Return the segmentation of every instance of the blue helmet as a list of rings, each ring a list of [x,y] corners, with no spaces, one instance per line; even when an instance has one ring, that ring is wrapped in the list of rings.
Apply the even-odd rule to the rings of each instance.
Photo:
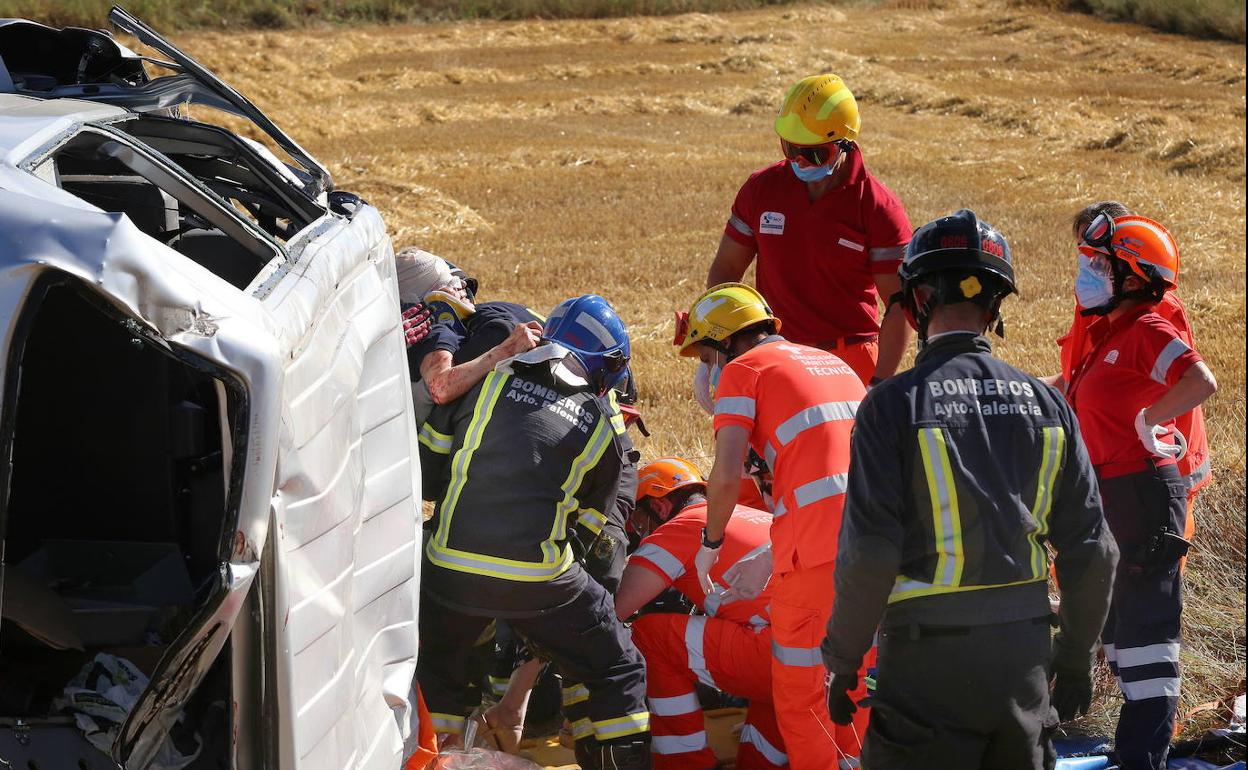
[[[570,351],[584,369],[588,380],[598,393],[604,393],[618,383],[627,375],[630,352],[630,342],[625,325],[608,302],[599,295],[589,294],[566,300],[555,307],[549,315],[543,331],[543,339],[558,343]]]

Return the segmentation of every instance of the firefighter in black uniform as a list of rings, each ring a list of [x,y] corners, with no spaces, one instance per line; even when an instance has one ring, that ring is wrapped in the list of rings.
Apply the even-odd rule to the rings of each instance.
[[[833,721],[846,725],[856,706],[846,694],[856,686],[856,672],[879,627],[877,688],[861,761],[871,769],[1052,768],[1056,760],[1048,734],[1058,721],[1085,712],[1091,700],[1091,668],[1097,638],[1107,613],[1117,551],[1103,518],[1097,484],[1072,411],[1059,392],[993,357],[985,331],[999,320],[1000,301],[1016,290],[1009,246],[1001,235],[966,209],[923,226],[913,236],[900,269],[903,307],[918,332],[921,346],[913,369],[873,387],[858,409],[835,575],[835,601],[822,651],[830,674],[828,701]],[[1051,642],[1048,548],[1053,548],[1062,598],[1057,638]],[[1049,672],[1056,676],[1051,700]]]
[[[457,402],[433,410],[421,448],[427,498],[436,500],[436,528],[425,549],[422,577],[421,638],[418,678],[438,733],[460,733],[464,721],[459,698],[468,681],[467,658],[470,648],[492,618],[501,618],[553,660],[565,674],[585,683],[596,748],[591,766],[605,770],[650,768],[648,713],[645,706],[644,663],[615,616],[609,594],[588,576],[573,554],[570,530],[585,513],[611,511],[619,491],[621,469],[628,463],[624,426],[605,394],[626,372],[629,344],[623,324],[603,298],[589,295],[561,303],[547,320],[542,345],[503,364]]]

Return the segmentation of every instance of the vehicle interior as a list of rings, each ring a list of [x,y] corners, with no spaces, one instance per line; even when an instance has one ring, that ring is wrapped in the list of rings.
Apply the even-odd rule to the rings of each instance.
[[[27,299],[6,371],[6,410],[0,423],[0,451],[10,462],[0,465],[0,528],[4,557],[0,666],[0,766],[18,768],[116,768],[61,706],[69,682],[90,663],[89,689],[102,654],[125,660],[150,678],[171,645],[183,646],[194,636],[196,614],[221,599],[221,567],[236,525],[237,483],[231,458],[245,451],[246,395],[234,377],[187,353],[172,351],[73,278],[50,271]],[[227,645],[169,733],[183,756],[198,756],[188,767],[199,770],[229,766],[230,653]],[[125,191],[123,181],[93,189],[99,195]],[[152,194],[151,224],[159,223],[161,200]]]
[[[126,214],[136,227],[240,289],[246,288],[267,263],[284,253],[277,241],[311,222],[310,212],[284,201],[278,201],[256,182],[258,178],[249,166],[234,162],[234,154],[209,152],[210,146],[183,139],[178,129],[190,128],[219,139],[208,127],[187,126],[156,118],[131,121],[133,130],[149,132],[202,175],[195,185],[156,157],[103,132],[85,129],[36,167],[33,172],[105,211]]]

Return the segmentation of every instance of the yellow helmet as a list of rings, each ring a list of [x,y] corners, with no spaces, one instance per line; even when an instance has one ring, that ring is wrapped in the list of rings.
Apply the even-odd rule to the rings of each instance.
[[[710,288],[697,299],[688,313],[678,313],[675,343],[681,356],[697,357],[697,344],[706,341],[721,343],[736,332],[761,322],[772,321],[778,331],[781,323],[772,313],[764,298],[753,287],[740,283],[723,283]]]
[[[860,116],[854,96],[838,75],[823,74],[804,78],[791,87],[786,94],[774,124],[777,134],[784,140],[796,145],[815,145],[844,140],[854,140],[860,131]]]

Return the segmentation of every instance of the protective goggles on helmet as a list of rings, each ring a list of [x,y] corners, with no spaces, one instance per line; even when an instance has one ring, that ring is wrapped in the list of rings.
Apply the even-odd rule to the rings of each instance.
[[[1107,213],[1102,212],[1092,219],[1085,228],[1081,236],[1082,240],[1086,245],[1103,251],[1112,255],[1111,245],[1116,229],[1114,218]]]
[[[844,140],[818,145],[796,145],[781,138],[781,148],[786,159],[794,161],[800,158],[815,166],[823,166],[836,159],[839,155],[847,150],[849,142]]]

